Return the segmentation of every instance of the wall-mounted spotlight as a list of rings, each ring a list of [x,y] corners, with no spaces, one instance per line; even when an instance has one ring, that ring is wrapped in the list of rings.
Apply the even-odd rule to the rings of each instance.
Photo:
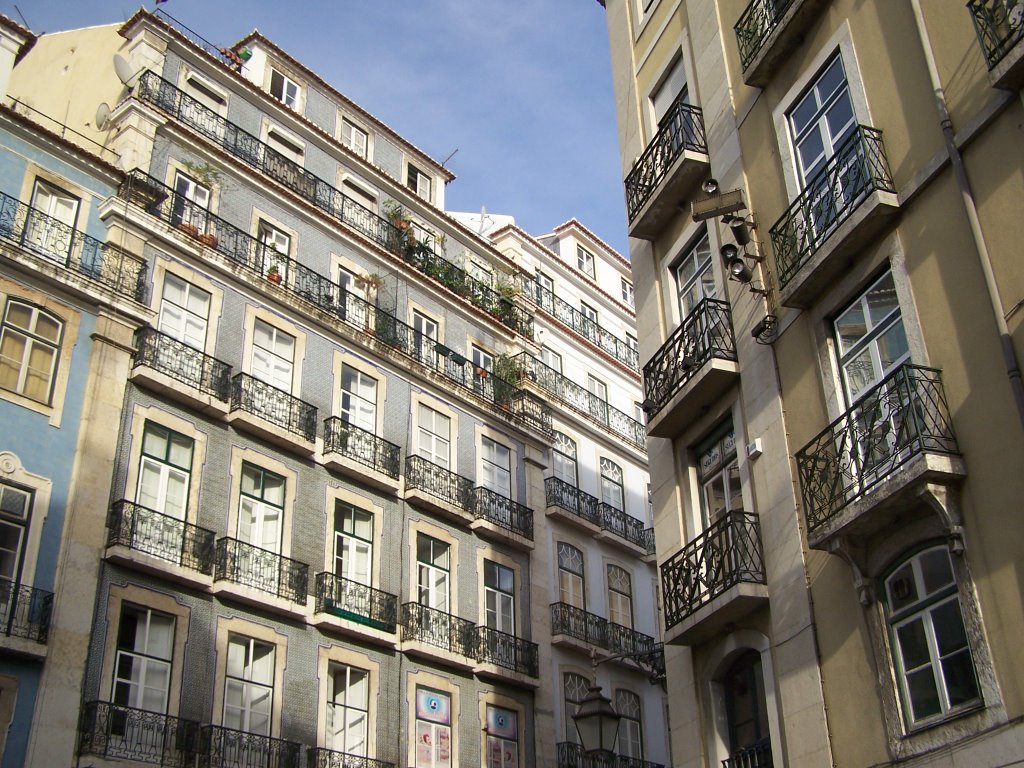
[[[751,225],[743,218],[734,216],[728,223],[732,231],[733,236],[737,244],[741,246],[746,246],[752,241]]]
[[[751,292],[766,295],[765,289],[755,287],[751,284],[753,280],[753,273],[745,260],[749,258],[757,262],[761,261],[760,257],[748,255],[735,245],[728,243],[721,246],[720,253],[731,278],[747,286]]]
[[[702,190],[708,195],[713,195],[717,193],[719,189],[719,185],[716,179],[712,178],[708,178],[702,185]]]

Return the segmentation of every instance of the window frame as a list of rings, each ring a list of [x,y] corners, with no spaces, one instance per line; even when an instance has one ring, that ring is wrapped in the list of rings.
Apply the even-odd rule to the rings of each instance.
[[[608,621],[631,629],[634,629],[634,603],[632,587],[632,574],[624,567],[615,563],[607,562],[605,566],[607,596],[608,602]],[[624,603],[628,614],[625,621],[613,621],[613,613],[622,614],[622,609],[613,607],[616,602]],[[624,575],[627,592],[623,591],[616,584],[612,574],[617,572]]]
[[[371,150],[371,132],[362,124],[354,120],[346,114],[342,113],[339,117],[338,126],[338,139],[340,143],[362,159],[372,163]],[[363,138],[363,146],[361,151],[352,146],[351,140],[345,138],[346,126],[362,134]]]
[[[624,277],[621,277],[621,290],[622,302],[627,306],[635,309],[635,288],[633,282]]]
[[[302,109],[303,86],[289,75],[285,71],[274,64],[270,64],[268,77],[267,92],[284,106],[301,113]],[[275,94],[275,76],[281,79],[281,95]],[[288,95],[288,85],[294,86],[295,92],[290,101]]]
[[[601,502],[620,512],[626,513],[625,475],[622,466],[602,455],[599,459],[599,472],[601,495]],[[616,490],[618,495],[619,504],[612,503]]]
[[[575,545],[563,540],[557,540],[556,545],[556,563],[558,578],[559,602],[587,611],[586,565],[586,555],[584,551]],[[566,600],[565,596],[575,597],[575,590],[566,587],[577,585],[581,604],[577,604],[571,600]],[[570,558],[579,554],[579,564],[578,569]]]
[[[406,161],[405,186],[411,190],[419,197],[428,202],[432,202],[435,181],[433,176],[420,169],[418,166],[411,162]]]
[[[580,272],[593,280],[596,280],[596,259],[595,255],[581,245],[577,243],[577,257],[576,262],[577,268]]]
[[[66,332],[65,322],[62,317],[52,312],[45,306],[14,296],[8,296],[0,316],[0,352],[9,332],[11,336],[18,335],[24,338],[20,361],[17,368],[17,380],[15,388],[0,387],[0,391],[34,402],[45,408],[53,408],[59,371]],[[45,399],[40,399],[24,391],[29,379],[29,371],[31,367],[28,362],[37,344],[50,351],[49,369],[47,376]],[[29,311],[29,327],[13,324],[9,316],[13,307],[20,307]],[[40,318],[44,318],[56,326],[56,341],[48,339],[36,332]]]

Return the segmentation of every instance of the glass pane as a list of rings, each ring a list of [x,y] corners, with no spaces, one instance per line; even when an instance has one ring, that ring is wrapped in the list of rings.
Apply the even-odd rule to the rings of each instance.
[[[917,720],[939,713],[941,709],[938,694],[931,668],[929,667],[907,676],[907,685],[913,717]]]
[[[149,655],[166,660],[171,660],[175,621],[173,617],[155,613],[150,613],[148,644],[145,650]]]
[[[904,669],[909,671],[930,663],[930,656],[923,622],[919,617],[897,628],[897,634],[903,662]]]
[[[942,672],[950,705],[954,707],[979,697],[979,691],[970,651],[966,649],[942,661]]]
[[[926,594],[931,594],[946,586],[955,583],[948,551],[943,548],[932,550],[922,554],[919,561]]]
[[[815,166],[819,160],[824,154],[824,144],[819,128],[815,128],[798,144],[798,151],[801,167],[804,172],[805,180],[811,176]]]
[[[872,326],[876,326],[891,312],[898,309],[898,301],[891,272],[887,272],[885,276],[868,291],[866,298]]]
[[[918,600],[917,588],[912,564],[907,563],[892,575],[887,582],[887,588],[891,612],[897,612]]]
[[[826,115],[826,119],[830,135],[836,143],[845,130],[853,121],[853,110],[851,101],[848,93],[844,93],[828,111]],[[833,150],[837,149],[834,145]]]
[[[45,339],[54,343],[58,341],[60,330],[60,324],[44,313],[40,312],[37,317],[35,331],[37,335]]]
[[[284,498],[285,482],[284,478],[274,475],[264,473],[263,482],[264,480],[263,499],[267,502],[279,507],[284,507]]]
[[[273,683],[274,669],[274,647],[263,643],[254,643],[253,652],[252,670],[250,678],[252,681],[269,685]]]
[[[932,609],[930,613],[938,649],[940,656],[944,657],[967,647],[968,643],[958,599],[954,598]]]
[[[848,310],[835,321],[836,334],[840,344],[840,354],[845,355],[867,332],[867,328],[862,305],[858,302]]]
[[[865,348],[851,360],[844,364],[844,371],[851,399],[856,399],[859,393],[871,387],[877,381],[878,376],[875,370],[874,362],[871,357],[870,348]]]
[[[841,59],[837,57],[820,78],[816,86],[817,93],[820,103],[824,104],[832,94],[836,92],[840,87],[845,87],[845,76],[842,65]]]
[[[879,357],[883,372],[888,372],[894,364],[900,362],[908,356],[909,349],[904,327],[901,318],[878,339]]]
[[[227,674],[233,677],[242,677],[244,672],[248,646],[248,641],[242,638],[231,638],[228,645]]]

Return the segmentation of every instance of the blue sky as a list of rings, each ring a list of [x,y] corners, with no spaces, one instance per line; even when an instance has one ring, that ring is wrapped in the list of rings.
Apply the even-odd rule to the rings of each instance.
[[[605,12],[595,0],[309,0],[304,2],[169,0],[160,7],[216,45],[235,42],[256,27],[337,88],[440,162],[457,149],[447,166],[458,176],[447,188],[447,209],[513,214],[521,228],[538,235],[575,216],[625,256],[627,252],[625,211],[615,123]],[[16,4],[34,32],[45,32],[123,21],[139,6],[127,0],[0,0],[0,11],[20,22]]]

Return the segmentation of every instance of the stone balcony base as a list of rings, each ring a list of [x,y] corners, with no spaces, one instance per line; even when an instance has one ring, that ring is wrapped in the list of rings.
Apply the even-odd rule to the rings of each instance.
[[[399,478],[393,478],[388,475],[365,464],[336,451],[324,452],[323,463],[328,469],[391,495],[398,495],[401,483]]]
[[[105,556],[106,560],[192,588],[207,592],[212,590],[214,577],[156,556],[147,552],[120,544],[106,547]]]
[[[648,436],[670,438],[676,436],[705,411],[707,407],[719,399],[726,390],[739,380],[739,368],[737,362],[712,357],[682,386],[662,409],[648,421]]]
[[[473,673],[481,679],[514,685],[525,688],[534,689],[539,688],[540,680],[521,672],[514,671],[493,663],[483,663],[477,662],[473,668]]]
[[[137,365],[131,372],[130,379],[138,385],[213,418],[223,419],[227,416],[229,408],[228,403],[146,365]]]
[[[335,635],[339,635],[365,641],[392,651],[397,648],[398,644],[395,631],[390,631],[373,626],[368,619],[345,618],[334,613],[326,611],[312,613],[311,623],[325,633]]]
[[[768,604],[769,593],[766,585],[747,582],[739,582],[718,595],[665,633],[663,641],[667,644],[690,646],[699,644],[725,631],[728,625],[734,624],[758,608]]]
[[[236,409],[227,413],[227,421],[237,429],[259,437],[290,452],[307,458],[312,456],[315,452],[315,441],[310,441],[293,432],[246,411]]]
[[[217,580],[213,582],[211,591],[218,598],[243,604],[293,619],[305,620],[308,613],[307,607],[265,591],[226,580]]]

